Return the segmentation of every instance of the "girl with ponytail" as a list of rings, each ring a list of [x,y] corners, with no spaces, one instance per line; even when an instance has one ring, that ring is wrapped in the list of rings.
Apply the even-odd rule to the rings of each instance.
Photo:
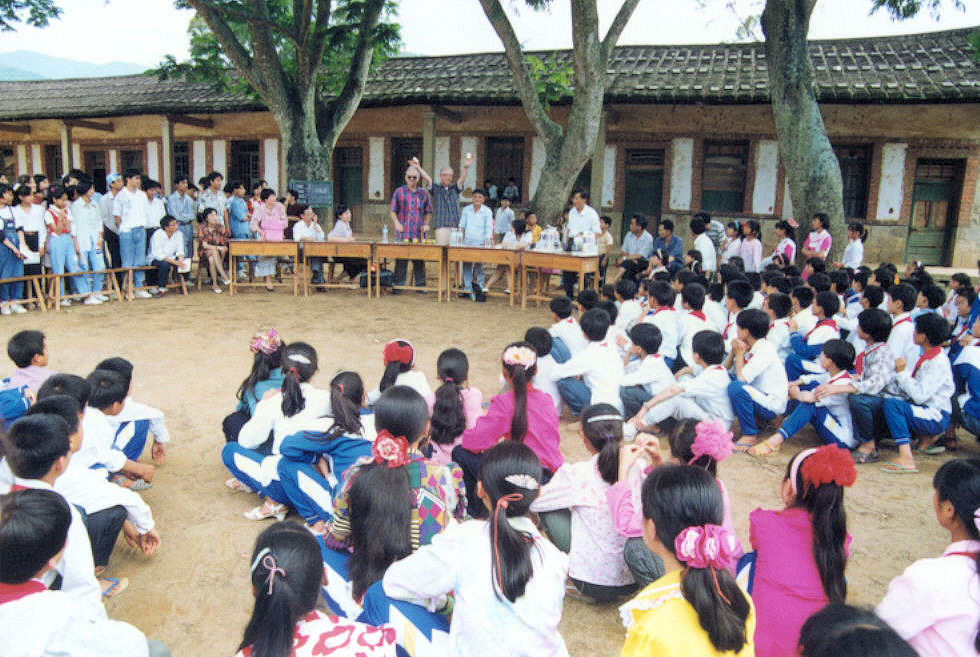
[[[561,617],[568,558],[539,533],[528,514],[541,486],[542,470],[536,455],[526,444],[506,439],[484,453],[477,492],[479,503],[489,512],[490,520],[473,520],[450,526],[427,546],[390,566],[383,579],[383,595],[435,609],[453,592],[455,600],[449,632],[447,657],[463,657],[489,655],[534,655],[538,657],[567,657],[568,653],[558,630]]]
[[[656,468],[644,481],[641,495],[643,511],[643,538],[650,550],[663,560],[666,574],[649,585],[619,610],[628,634],[621,654],[625,657],[716,655],[749,657],[753,655],[753,635],[755,620],[751,601],[736,583],[729,571],[735,565],[738,542],[732,533],[721,526],[723,505],[719,488],[709,472],[697,467],[668,465]]]
[[[437,377],[442,383],[434,393],[425,398],[428,405],[431,425],[430,435],[432,452],[431,458],[441,463],[448,463],[452,460],[451,451],[461,442],[463,430],[472,428],[482,413],[482,394],[479,389],[468,385],[468,360],[464,352],[455,348],[443,350],[437,361]]]
[[[803,450],[790,460],[780,491],[786,508],[777,511],[758,508],[750,514],[750,539],[756,555],[751,593],[757,610],[759,621],[755,636],[756,654],[761,657],[780,657],[795,653],[800,630],[807,618],[828,604],[843,603],[846,598],[845,570],[850,537],[847,533],[844,505],[844,488],[853,485],[858,472],[849,451],[831,444],[819,448]]]
[[[313,387],[309,382],[318,370],[317,353],[313,347],[303,342],[296,342],[283,347],[281,365],[283,380],[281,391],[259,401],[250,420],[241,427],[237,442],[227,442],[222,451],[222,460],[232,475],[225,485],[235,491],[258,492],[263,498],[263,504],[245,513],[245,517],[252,520],[262,520],[273,517],[283,520],[288,512],[288,498],[280,482],[278,472],[281,445],[285,437],[308,428],[320,417],[330,412],[330,396],[328,392]]]
[[[887,594],[876,610],[877,614],[907,640],[921,657],[935,657],[943,655],[980,655],[980,535],[980,458],[950,460],[943,464],[934,475],[933,484],[935,491],[933,506],[938,524],[949,533],[951,542],[941,557],[921,559],[911,565],[890,583]]]
[[[550,396],[532,386],[532,381],[537,369],[537,354],[532,345],[526,342],[513,342],[502,351],[502,375],[509,389],[502,394],[492,397],[487,413],[477,420],[473,428],[465,430],[460,444],[452,450],[452,460],[462,467],[471,517],[486,518],[488,513],[482,507],[476,494],[477,476],[484,453],[503,437],[527,444],[538,457],[545,470],[545,482],[563,464],[563,458],[559,449],[560,438],[558,413]]]
[[[275,329],[270,328],[257,331],[249,340],[249,349],[253,356],[252,368],[249,374],[239,387],[235,397],[239,400],[235,411],[224,419],[223,426],[226,442],[236,441],[241,428],[251,417],[258,403],[268,390],[281,390],[283,378],[281,366],[283,343],[281,337]]]
[[[319,545],[310,533],[293,523],[276,523],[261,533],[256,541],[251,564],[251,583],[255,604],[236,657],[309,657],[324,653],[317,651],[327,644],[332,652],[370,656],[395,656],[394,636],[390,629],[374,627],[362,623],[341,621],[316,609],[324,574]]]
[[[383,351],[383,360],[385,368],[379,387],[369,393],[367,398],[368,406],[373,407],[383,392],[392,386],[397,385],[407,386],[414,389],[425,398],[432,396],[432,391],[424,375],[421,371],[414,369],[416,353],[414,347],[409,341],[402,339],[393,339],[386,344]]]
[[[554,476],[542,489],[539,496],[530,509],[539,514],[541,525],[553,543],[569,556],[570,578],[578,594],[599,603],[607,603],[634,593],[637,587],[624,559],[625,537],[616,532],[606,496],[607,491],[618,479],[619,457],[623,436],[623,418],[613,405],[598,404],[586,407],[581,416],[581,432],[584,445],[591,458],[575,464],[566,463],[559,467]]]

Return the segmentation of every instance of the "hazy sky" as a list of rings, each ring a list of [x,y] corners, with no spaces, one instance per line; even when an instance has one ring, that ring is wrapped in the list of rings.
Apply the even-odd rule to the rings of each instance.
[[[64,16],[45,30],[23,29],[0,36],[0,51],[33,50],[77,60],[98,63],[126,61],[153,66],[169,53],[181,58],[187,55],[186,27],[193,12],[175,10],[170,0],[61,0]],[[405,51],[430,55],[503,50],[476,0],[401,0],[399,15]],[[620,44],[699,43],[733,41],[737,20],[724,0],[702,0],[703,9],[696,0],[642,0],[620,40]],[[883,11],[869,18],[870,0],[819,0],[812,19],[810,38],[818,39],[911,33],[980,25],[980,1],[966,0],[966,12],[955,11],[950,0],[946,0],[940,22],[925,14],[905,22],[892,22]],[[555,0],[550,12],[532,12],[519,0],[504,0],[526,49],[569,48],[571,33],[568,0]],[[602,23],[604,31],[621,4],[621,0],[598,0]],[[762,0],[736,0],[744,14],[759,13]]]

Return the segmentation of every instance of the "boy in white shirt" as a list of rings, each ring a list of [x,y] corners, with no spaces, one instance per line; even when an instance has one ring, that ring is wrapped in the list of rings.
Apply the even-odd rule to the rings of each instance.
[[[707,295],[703,309],[711,328],[722,333],[728,322],[728,313],[723,302],[725,298],[724,287],[721,283],[710,283],[707,288]]]
[[[762,310],[746,309],[739,314],[737,321],[738,336],[725,362],[726,368],[733,366],[737,378],[729,384],[728,394],[735,415],[739,421],[742,437],[736,444],[736,450],[743,451],[754,446],[759,431],[756,421],[757,417],[768,421],[785,412],[788,396],[788,383],[783,365],[779,360],[775,348],[766,338],[769,328],[769,318]]]
[[[573,304],[571,298],[564,296],[560,296],[551,300],[549,305],[553,323],[549,330],[553,340],[551,355],[557,363],[563,363],[583,350],[588,346],[588,341],[583,334],[578,322],[572,315]]]
[[[818,321],[813,328],[804,333],[799,329],[794,320],[789,320],[791,354],[784,360],[788,379],[795,380],[806,373],[815,374],[824,371],[817,360],[822,350],[822,345],[829,340],[839,338],[839,332],[833,317],[839,309],[839,300],[836,294],[830,291],[818,292],[811,306]]]
[[[151,457],[156,465],[162,464],[166,458],[166,450],[165,445],[169,443],[170,439],[162,411],[153,407],[136,401],[131,397],[132,387],[133,364],[125,358],[113,357],[102,361],[96,366],[96,370],[105,370],[117,373],[123,380],[126,390],[126,396],[122,409],[118,414],[107,417],[115,432],[113,447],[123,452],[130,461],[138,462],[144,451],[150,434],[153,435]]]
[[[766,303],[764,308],[771,320],[770,330],[766,339],[776,347],[779,359],[784,362],[792,352],[790,341],[789,316],[792,306],[792,301],[788,295],[776,292],[767,296]]]
[[[624,278],[617,282],[615,288],[615,293],[619,306],[615,325],[624,331],[628,331],[640,318],[643,312],[641,303],[635,298],[636,294],[636,283],[628,278]]]
[[[662,339],[661,333],[655,324],[641,323],[634,326],[630,331],[631,346],[624,358],[625,371],[620,392],[625,417],[630,417],[637,413],[640,407],[657,391],[673,383],[673,376],[663,357],[658,352]]]
[[[578,415],[586,406],[601,403],[613,404],[621,413],[620,385],[623,378],[623,364],[615,345],[605,340],[610,323],[609,314],[604,310],[595,307],[581,316],[581,330],[589,341],[588,346],[566,362],[557,364],[552,370],[551,379],[556,382],[562,399],[574,415]]]
[[[693,366],[684,368],[677,373],[677,382],[664,388],[640,408],[624,428],[624,432],[639,432],[660,433],[661,423],[668,418],[679,420],[691,419],[700,421],[712,419],[721,420],[729,428],[735,416],[726,390],[732,381],[722,364],[725,357],[723,338],[716,331],[702,330],[693,337]]]
[[[911,312],[914,308],[917,294],[914,288],[907,284],[897,284],[888,289],[888,311],[892,317],[892,329],[888,341],[889,348],[893,356],[897,358],[903,358],[910,363],[915,363],[921,353],[921,348],[914,342],[914,327]]]
[[[738,330],[737,319],[743,311],[747,309],[752,300],[752,290],[750,284],[743,280],[734,280],[726,284],[724,302],[728,318],[724,328],[721,332],[726,345],[726,352],[730,353],[734,342],[738,336]]]
[[[662,338],[659,352],[665,359],[668,367],[672,368],[677,355],[677,348],[679,341],[678,313],[673,306],[674,292],[669,283],[665,281],[654,281],[650,288],[649,304],[652,308],[642,320],[642,322],[653,324],[659,328]]]
[[[691,234],[695,236],[693,248],[701,253],[702,259],[701,263],[704,272],[709,275],[716,270],[717,262],[717,256],[714,243],[706,231],[709,223],[702,217],[696,215],[690,222],[689,226]]]
[[[705,300],[705,289],[700,283],[689,283],[681,290],[682,310],[680,317],[680,337],[679,354],[682,366],[689,366],[694,363],[692,342],[694,335],[703,330],[714,330],[703,311]],[[679,369],[676,362],[674,370]]]
[[[537,355],[537,368],[536,373],[532,380],[532,385],[537,389],[547,393],[552,397],[556,409],[560,415],[561,407],[561,397],[556,384],[551,378],[551,371],[557,364],[551,355],[552,345],[552,338],[548,330],[541,327],[531,327],[525,333],[524,340],[533,346]]]
[[[811,307],[815,294],[812,288],[805,286],[798,286],[792,290],[790,295],[792,300],[792,319],[797,323],[797,330],[801,331],[805,333],[814,328],[817,322],[817,318],[813,313]]]

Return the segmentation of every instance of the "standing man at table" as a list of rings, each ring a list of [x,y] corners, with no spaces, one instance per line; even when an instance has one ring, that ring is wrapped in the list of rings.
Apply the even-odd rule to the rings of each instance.
[[[598,213],[588,205],[589,197],[588,191],[577,189],[573,191],[572,206],[569,211],[568,218],[566,239],[570,244],[576,236],[581,236],[589,232],[594,233],[597,238],[601,231]],[[574,298],[574,288],[578,277],[576,273],[565,271],[562,275],[562,284],[566,294],[570,298]]]
[[[492,239],[493,219],[490,209],[484,205],[485,197],[483,189],[475,189],[472,194],[472,204],[465,207],[462,212],[459,224],[464,233],[463,238],[463,246],[484,246]],[[484,285],[485,277],[482,263],[464,262],[462,266],[464,286],[467,290],[471,290],[470,297],[475,301],[486,301]],[[476,275],[475,285],[473,279],[474,271]]]
[[[459,226],[460,214],[459,196],[464,187],[473,158],[472,154],[467,154],[460,177],[457,181],[453,180],[454,170],[447,165],[439,172],[439,184],[434,184],[430,176],[421,166],[417,158],[413,158],[412,165],[417,168],[431,196],[431,201],[433,209],[433,222],[436,244],[445,246],[449,244],[451,230]]]
[[[406,184],[397,188],[393,194],[390,207],[390,215],[397,240],[421,240],[429,228],[429,221],[432,215],[432,207],[428,192],[419,186],[420,174],[418,167],[410,166],[405,175]],[[405,285],[408,260],[396,259],[393,281],[394,286]],[[425,260],[412,260],[415,287],[425,287]],[[401,290],[393,289],[392,294],[398,294]],[[420,294],[425,290],[419,290]]]

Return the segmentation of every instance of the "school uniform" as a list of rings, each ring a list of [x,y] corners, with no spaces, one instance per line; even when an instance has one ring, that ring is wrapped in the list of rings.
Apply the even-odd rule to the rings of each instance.
[[[820,437],[828,444],[835,444],[839,447],[852,449],[857,446],[853,430],[848,397],[847,393],[839,393],[825,397],[814,402],[799,402],[783,422],[778,432],[787,441],[809,423],[813,425]],[[843,385],[851,381],[851,376],[846,370],[832,376],[827,373],[803,376],[804,383]]]
[[[661,344],[658,352],[666,359],[669,367],[673,367],[673,363],[677,356],[677,348],[679,341],[678,313],[672,306],[662,306],[648,312],[642,321],[657,326],[660,330],[662,338]]]
[[[818,359],[822,351],[824,343],[832,339],[839,339],[839,332],[836,324],[833,319],[826,318],[820,320],[814,327],[805,333],[797,331],[790,334],[790,344],[792,353],[787,356],[785,363],[785,367],[788,380],[792,381],[807,373],[814,374],[823,372],[823,368],[819,364]]]
[[[683,359],[685,365],[693,365],[693,336],[697,333],[704,330],[715,330],[709,322],[705,313],[701,310],[692,310],[690,311],[682,311],[679,315],[679,320],[680,343],[678,348],[680,357]]]
[[[670,417],[679,420],[692,419],[697,421],[720,420],[729,428],[734,419],[734,413],[727,391],[731,380],[727,371],[720,365],[713,365],[703,369],[697,376],[686,376],[674,384],[681,388],[681,393],[654,406],[648,411],[643,420],[645,425],[658,424]]]
[[[778,358],[775,347],[764,338],[756,341],[750,350],[744,354],[745,364],[742,370],[743,380],[733,380],[728,387],[728,394],[735,415],[738,419],[743,435],[754,436],[758,434],[756,416],[766,420],[772,419],[785,411],[788,397],[788,383],[785,370]]]
[[[658,353],[648,355],[639,362],[631,363],[623,377],[620,392],[625,417],[630,418],[639,411],[643,404],[663,389],[674,384],[674,378],[669,367],[662,356]]]
[[[855,439],[859,444],[874,440],[878,432],[876,428],[884,426],[883,408],[886,391],[891,385],[895,377],[894,358],[886,341],[869,345],[858,354],[855,365],[856,376],[850,382],[858,393],[849,395],[848,403],[851,413]]]
[[[433,394],[432,390],[423,372],[413,368],[404,372],[400,372],[396,377],[393,385],[401,385],[409,387],[417,391],[423,398],[427,398]],[[366,400],[368,407],[373,407],[380,398],[382,393],[378,387],[367,394]]]
[[[856,240],[849,240],[842,257],[842,262],[844,266],[856,270],[860,267],[863,262],[864,252],[864,246],[862,240],[858,239]]]
[[[805,333],[813,329],[816,325],[818,320],[816,316],[814,315],[810,306],[808,306],[797,313],[791,318],[796,321],[798,327],[798,331]]]
[[[587,406],[602,403],[612,404],[621,413],[623,408],[619,393],[624,371],[623,364],[616,345],[604,340],[600,342],[590,342],[588,347],[567,361],[557,365],[552,369],[551,377],[556,383],[563,400],[573,413],[578,414]],[[583,380],[572,378],[581,376]]]
[[[728,313],[724,306],[721,302],[714,301],[706,298],[702,309],[709,323],[714,330],[720,332],[724,329],[728,322]]]
[[[727,318],[727,322],[725,323],[721,332],[725,345],[725,349],[726,355],[732,351],[732,344],[738,336],[737,317],[742,311],[740,310],[734,314],[728,313]]]
[[[635,299],[629,299],[623,301],[619,308],[616,320],[615,325],[624,331],[628,331],[631,327],[637,323],[643,314],[643,308],[639,301]]]
[[[790,341],[789,318],[780,318],[772,321],[766,339],[776,347],[778,356],[781,361],[785,362],[791,353],[793,353]]]
[[[893,317],[892,328],[887,341],[891,352],[895,358],[904,358],[909,366],[916,362],[921,352],[921,348],[914,343],[914,323],[911,317],[911,313],[905,312]]]
[[[557,363],[551,354],[543,356],[539,356],[536,363],[537,367],[536,373],[532,380],[533,387],[548,394],[552,399],[556,409],[560,414],[561,406],[561,395],[555,382],[551,378],[551,372]]]
[[[125,466],[127,458],[123,452],[113,448],[113,443],[115,432],[106,414],[100,410],[89,406],[83,411],[82,424],[84,439],[78,452],[72,456],[72,460],[84,463],[85,467],[97,469],[106,477],[109,473],[119,472]]]
[[[952,409],[951,400],[955,393],[951,364],[941,347],[932,347],[918,358],[911,370],[907,368],[895,376],[895,383],[906,398],[891,397],[884,400],[883,413],[891,435],[899,445],[908,444],[912,435],[934,436],[943,432],[949,425]]]
[[[150,433],[155,443],[166,444],[170,442],[169,432],[166,427],[163,412],[151,406],[134,401],[131,397],[126,397],[122,411],[116,416],[107,416],[107,420],[114,430],[113,447],[123,452],[130,461],[138,461],[145,449]]]
[[[958,423],[975,436],[980,436],[980,347],[974,344],[963,348],[954,364],[954,376],[955,380],[964,384],[965,392],[959,395],[954,406],[954,416]]]
[[[553,342],[551,353],[557,363],[563,363],[586,348],[589,342],[583,333],[575,317],[570,317],[562,319],[552,325],[549,329]]]
[[[957,315],[954,322],[949,342],[950,346],[947,351],[950,361],[955,363],[958,356],[961,352],[963,348],[959,341],[965,335],[969,333],[970,327],[967,323],[967,317],[962,317]]]

